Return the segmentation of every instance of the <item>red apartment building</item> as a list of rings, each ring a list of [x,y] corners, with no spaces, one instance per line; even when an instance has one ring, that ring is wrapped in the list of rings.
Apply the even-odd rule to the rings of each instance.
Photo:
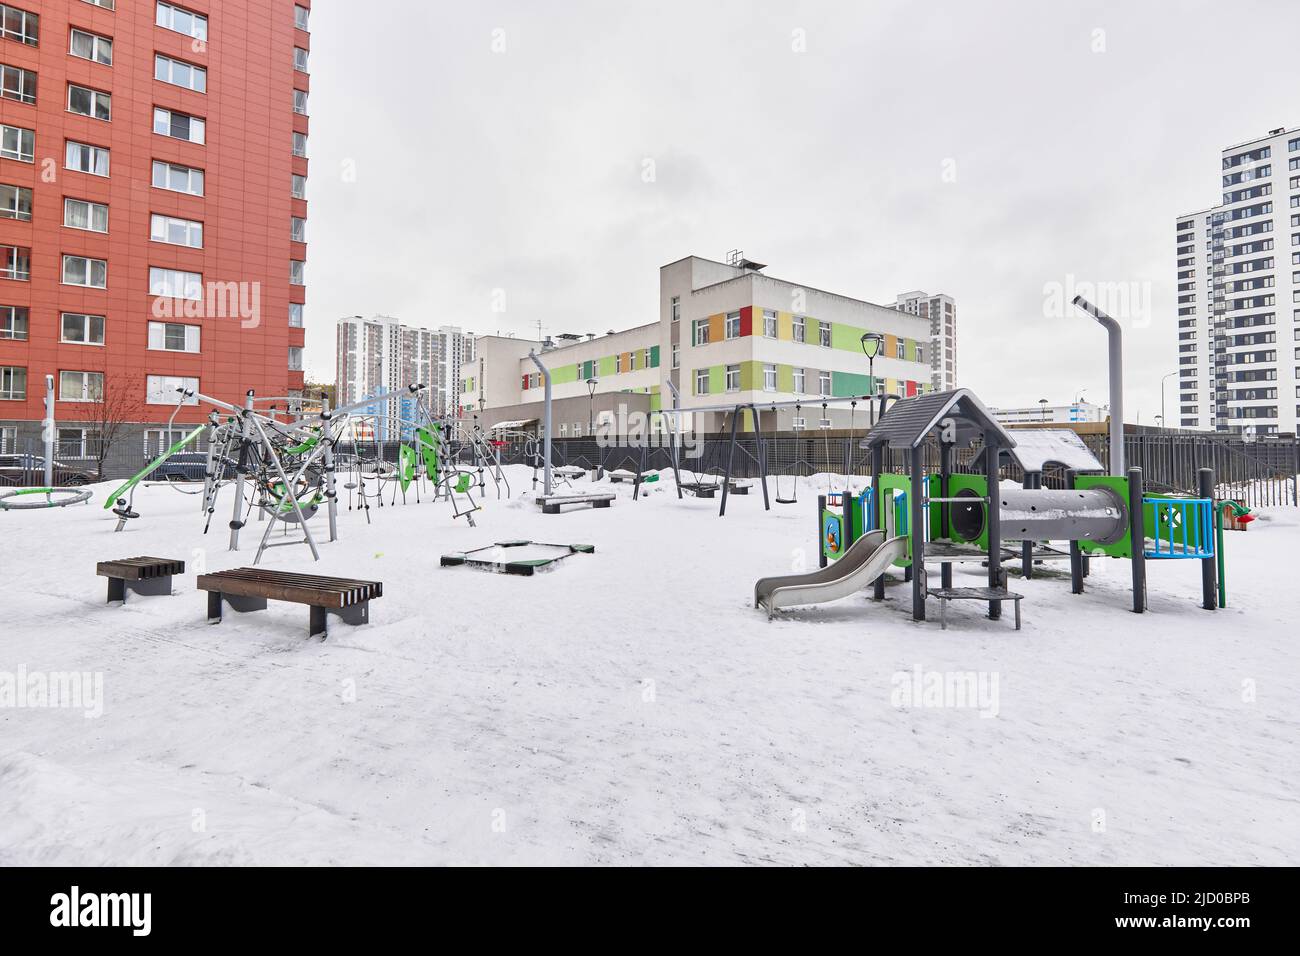
[[[260,395],[289,396],[303,389],[302,367],[308,117],[309,0],[0,0],[0,448],[38,451],[48,374],[54,377],[60,457],[73,457],[96,438],[96,424],[110,418],[105,409],[129,402],[132,461],[168,439],[159,430],[175,409],[181,384],[236,404],[250,387]],[[201,422],[209,408],[183,407],[177,422]]]

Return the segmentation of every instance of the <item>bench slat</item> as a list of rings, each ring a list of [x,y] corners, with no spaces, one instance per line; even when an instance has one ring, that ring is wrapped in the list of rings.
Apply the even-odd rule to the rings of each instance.
[[[382,582],[367,581],[245,568],[200,575],[197,580],[197,589],[241,596],[265,598],[322,607],[341,608],[361,603],[382,596]]]
[[[183,561],[174,559],[165,559],[148,556],[119,559],[111,561],[98,562],[96,567],[97,575],[128,580],[143,580],[159,577],[184,573],[185,565]]]

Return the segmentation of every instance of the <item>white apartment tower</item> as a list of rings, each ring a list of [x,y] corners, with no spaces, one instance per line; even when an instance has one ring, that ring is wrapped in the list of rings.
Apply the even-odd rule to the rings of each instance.
[[[455,415],[459,407],[463,378],[462,369],[473,364],[475,357],[475,337],[456,326],[441,326],[434,334],[437,341],[437,358],[430,384],[434,413],[440,416]]]
[[[416,383],[430,385],[438,363],[438,336],[435,332],[403,325],[396,317],[377,315],[369,319],[359,316],[340,318],[337,324],[336,377],[339,406],[349,404],[371,394],[384,393],[392,396],[369,410],[378,417],[376,439],[397,440],[404,437],[396,419],[415,419],[415,408],[408,386]]]
[[[1295,432],[1300,408],[1300,128],[1278,128],[1261,137],[1223,149],[1221,157],[1222,204],[1178,217],[1176,224],[1178,370],[1178,416],[1169,418],[1184,427],[1257,435]]]
[[[937,391],[953,390],[956,386],[955,365],[956,339],[956,310],[954,297],[944,294],[931,294],[919,291],[898,294],[894,309],[927,319],[930,324],[930,343],[931,389]]]

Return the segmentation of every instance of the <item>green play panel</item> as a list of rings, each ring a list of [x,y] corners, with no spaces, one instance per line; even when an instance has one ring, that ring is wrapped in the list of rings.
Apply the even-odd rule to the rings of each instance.
[[[442,567],[465,566],[501,573],[525,576],[530,576],[539,571],[551,570],[560,561],[574,554],[592,554],[596,550],[592,544],[556,544],[536,542],[528,540],[503,541],[469,551],[443,555],[439,561]]]

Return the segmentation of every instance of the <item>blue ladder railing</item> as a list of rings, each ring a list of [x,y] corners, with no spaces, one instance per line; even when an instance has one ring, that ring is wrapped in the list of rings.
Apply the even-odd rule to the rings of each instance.
[[[1213,501],[1205,498],[1143,498],[1144,512],[1149,505],[1154,518],[1153,527],[1146,530],[1155,547],[1143,549],[1148,559],[1203,559],[1215,556]]]

